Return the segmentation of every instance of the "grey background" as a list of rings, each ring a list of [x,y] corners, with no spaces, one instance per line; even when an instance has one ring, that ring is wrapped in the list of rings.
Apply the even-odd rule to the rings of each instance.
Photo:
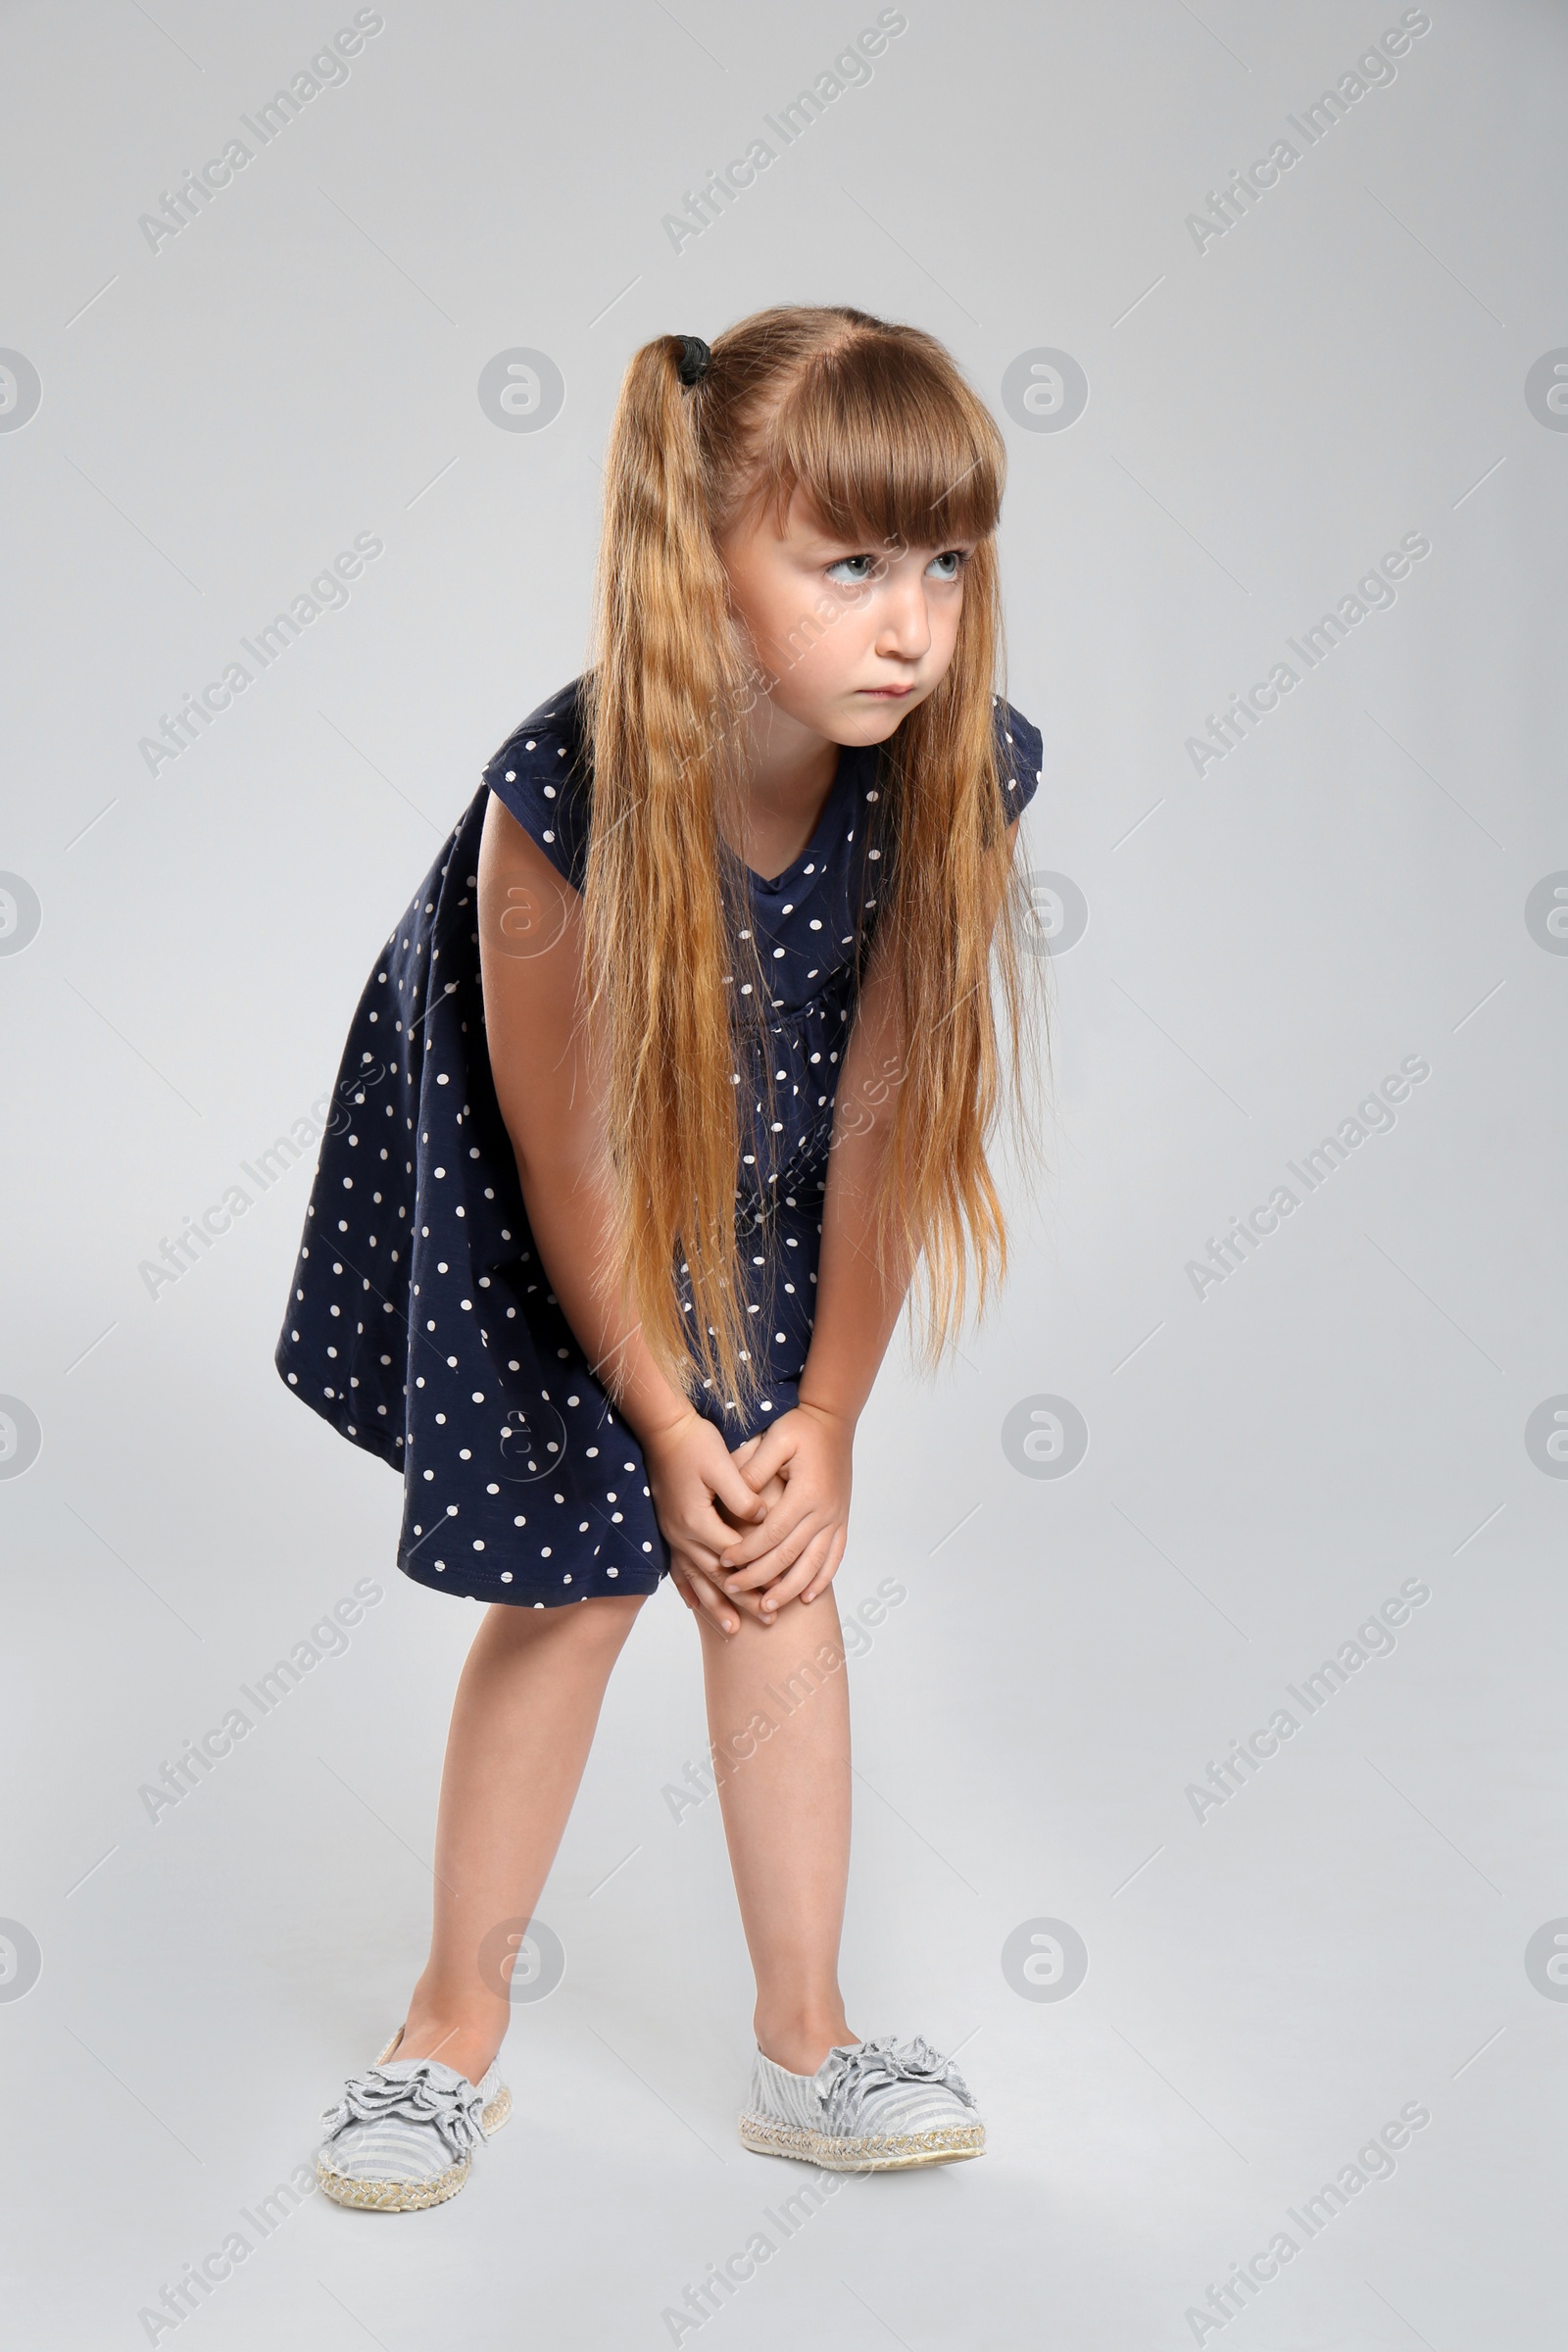
[[[497,742],[582,662],[603,438],[626,355],[656,331],[706,332],[773,300],[845,300],[933,328],[999,411],[1012,451],[1004,534],[1012,697],[1046,734],[1029,860],[1075,883],[1090,920],[1054,979],[1053,1179],[1023,1198],[1005,1305],[934,1384],[893,1354],[862,1425],[845,1611],[892,1575],[906,1589],[852,1670],[859,1780],[844,1977],[854,2021],[956,2046],[991,2127],[984,2164],[849,2183],[696,2333],[742,2346],[1182,2346],[1190,2310],[1409,2101],[1432,2122],[1216,2338],[1269,2352],[1534,2347],[1558,2328],[1563,2004],[1526,1946],[1568,1909],[1561,1854],[1563,1485],[1526,1453],[1526,1418],[1563,1392],[1562,958],[1526,930],[1528,894],[1568,862],[1560,757],[1566,437],[1526,406],[1527,371],[1564,344],[1561,12],[1435,0],[1430,30],[1232,231],[1199,251],[1185,220],[1401,15],[1351,2],[908,7],[906,31],[715,224],[676,253],[661,220],[875,18],[816,1],[766,17],[704,0],[553,13],[387,1],[383,31],[184,231],[152,252],[137,221],[353,18],[350,8],[10,7],[0,163],[9,249],[0,341],[37,368],[41,407],[1,442],[11,698],[0,863],[37,894],[38,935],[1,961],[7,1288],[0,1387],[37,1416],[38,1459],[6,1480],[8,1852],[0,1910],[37,1939],[42,1975],[0,2012],[16,2345],[143,2343],[138,2314],[315,2150],[317,2111],[391,2032],[423,1953],[437,1776],[452,1686],[478,1617],[396,1574],[397,1483],[300,1409],[271,1369],[311,1154],[155,1301],[137,1267],[328,1088],[361,981]],[[507,2044],[518,2114],[454,2205],[389,2225],[306,2199],[183,2326],[224,2347],[670,2342],[666,2311],[807,2175],[738,2148],[752,1993],[713,1801],[674,1819],[664,1791],[705,1740],[695,1634],[665,1590],[626,1652],[542,1912],[566,1970]],[[384,1591],[349,1641],[155,1828],[137,1790],[366,1576]],[[1409,531],[1433,551],[1241,747],[1198,776],[1184,743]],[[1199,1299],[1184,1267],[1410,1054],[1432,1075],[1241,1270]],[[385,554],[195,745],[149,775],[137,744],[363,531]],[[1411,1577],[1432,1598],[1242,1792],[1199,1822],[1185,1790]],[[1075,358],[1090,399],[1067,431],[1026,430],[1000,407],[1008,365],[1039,348]],[[564,406],[541,432],[500,431],[478,403],[485,366],[520,346],[560,367]],[[1007,1414],[1042,1395],[1073,1403],[1090,1442],[1068,1477],[1020,1476],[1002,1448]],[[1003,1951],[1042,1919],[1083,1938],[1088,1974],[1065,2000],[1023,1997]]]

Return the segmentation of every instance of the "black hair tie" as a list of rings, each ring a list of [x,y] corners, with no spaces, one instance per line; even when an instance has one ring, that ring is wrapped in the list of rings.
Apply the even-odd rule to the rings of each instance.
[[[677,364],[677,371],[683,385],[690,388],[702,381],[710,368],[712,355],[709,344],[700,337],[687,335],[680,338],[682,349]]]

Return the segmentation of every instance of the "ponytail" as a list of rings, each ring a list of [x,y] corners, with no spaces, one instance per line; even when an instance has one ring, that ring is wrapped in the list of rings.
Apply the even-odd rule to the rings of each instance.
[[[731,618],[727,580],[710,526],[710,488],[694,414],[708,388],[681,381],[688,338],[665,335],[638,350],[627,370],[612,424],[605,474],[605,515],[596,591],[596,660],[582,690],[593,761],[593,816],[584,891],[590,1020],[600,1015],[608,1135],[617,1215],[602,1280],[624,1295],[660,1368],[685,1391],[693,1383],[691,1341],[704,1383],[733,1401],[756,1393],[740,1292],[735,1226],[742,1021],[733,1007],[744,983],[733,947],[746,923],[743,874],[723,844],[716,816],[739,806],[741,735],[752,668]],[[671,1278],[678,1254],[690,1283],[691,1312],[684,1314]]]

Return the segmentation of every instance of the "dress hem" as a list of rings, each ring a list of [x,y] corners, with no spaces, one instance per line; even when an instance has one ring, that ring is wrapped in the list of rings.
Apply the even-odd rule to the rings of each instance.
[[[547,1588],[511,1586],[503,1588],[494,1577],[477,1586],[474,1579],[430,1570],[400,1557],[396,1563],[403,1576],[423,1588],[458,1597],[517,1607],[564,1607],[595,1597],[613,1597],[630,1593],[643,1598],[653,1595],[668,1571],[622,1572],[613,1583],[600,1582],[595,1590],[564,1594],[559,1587]]]

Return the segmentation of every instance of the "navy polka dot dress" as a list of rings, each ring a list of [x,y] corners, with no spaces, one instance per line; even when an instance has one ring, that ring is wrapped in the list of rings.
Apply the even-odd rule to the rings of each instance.
[[[539,1261],[492,1079],[485,1037],[477,925],[476,858],[492,791],[575,887],[584,881],[593,792],[574,681],[534,711],[485,766],[480,787],[375,962],[346,1043],[274,1362],[287,1385],[345,1437],[397,1468],[406,1489],[397,1565],[415,1581],[467,1597],[547,1608],[605,1593],[650,1593],[669,1567],[640,1448],[589,1369]],[[737,1176],[737,1217],[762,1395],[749,1419],[705,1392],[697,1402],[735,1446],[792,1407],[809,1345],[835,1091],[878,898],[879,757],[876,747],[845,749],[812,841],[781,875],[748,880],[758,946],[773,988],[765,1038],[773,1068],[770,1107],[760,1067],[742,1073],[752,1114]],[[997,704],[1009,815],[1025,807],[1040,780],[1041,735],[1009,704]]]

